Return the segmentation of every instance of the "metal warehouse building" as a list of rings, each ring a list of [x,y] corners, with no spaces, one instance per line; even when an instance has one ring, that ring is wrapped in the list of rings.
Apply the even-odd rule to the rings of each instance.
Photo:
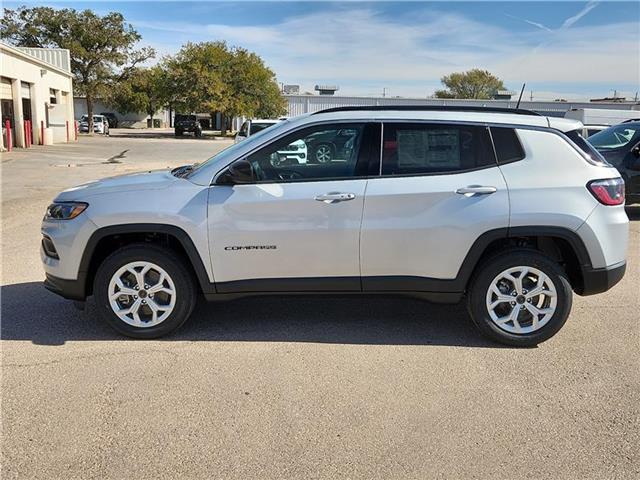
[[[347,106],[419,105],[432,106],[485,106],[511,108],[516,108],[517,100],[468,100],[412,98],[376,97],[340,96],[326,95],[284,95],[288,102],[288,116],[293,116],[329,108]],[[568,110],[587,108],[613,109],[618,110],[640,110],[640,104],[633,102],[539,102],[522,100],[520,107],[538,112],[546,116],[563,117]]]
[[[0,104],[2,123],[2,148],[27,146],[29,142],[36,144],[49,144],[74,140],[74,114],[72,80],[69,51],[64,49],[50,49],[13,47],[0,43]]]

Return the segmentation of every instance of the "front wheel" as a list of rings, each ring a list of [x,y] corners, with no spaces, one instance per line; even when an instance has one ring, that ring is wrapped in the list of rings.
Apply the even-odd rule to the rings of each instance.
[[[174,251],[151,245],[134,244],[119,249],[105,259],[98,269],[94,283],[94,293],[99,313],[108,324],[120,333],[135,338],[155,338],[168,334],[182,325],[190,315],[196,303],[196,287],[193,277],[184,264],[186,260]]]
[[[468,308],[473,321],[482,334],[491,339],[504,344],[523,347],[534,346],[549,339],[559,331],[566,321],[572,307],[572,289],[566,274],[557,263],[535,250],[519,249],[501,253],[490,258],[480,266],[471,283],[468,298]]]

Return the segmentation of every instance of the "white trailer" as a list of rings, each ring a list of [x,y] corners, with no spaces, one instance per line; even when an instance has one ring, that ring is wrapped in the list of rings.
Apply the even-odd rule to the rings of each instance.
[[[640,110],[624,110],[608,109],[586,108],[579,109],[571,109],[565,113],[565,118],[567,118],[581,121],[585,125],[606,125],[610,126],[618,124],[630,119],[640,119]]]

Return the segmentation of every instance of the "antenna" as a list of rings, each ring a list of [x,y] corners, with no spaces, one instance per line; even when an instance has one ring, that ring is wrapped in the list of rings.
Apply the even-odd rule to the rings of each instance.
[[[517,110],[519,108],[522,97],[526,84],[527,83],[523,83],[523,84],[518,100],[516,107]]]

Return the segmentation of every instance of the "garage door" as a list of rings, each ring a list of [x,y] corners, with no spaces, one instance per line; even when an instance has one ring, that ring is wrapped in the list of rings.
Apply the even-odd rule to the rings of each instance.
[[[0,99],[9,100],[13,99],[12,98],[11,80],[5,77],[1,77],[0,80]]]
[[[26,82],[21,82],[21,94],[22,98],[30,99],[30,84]]]

